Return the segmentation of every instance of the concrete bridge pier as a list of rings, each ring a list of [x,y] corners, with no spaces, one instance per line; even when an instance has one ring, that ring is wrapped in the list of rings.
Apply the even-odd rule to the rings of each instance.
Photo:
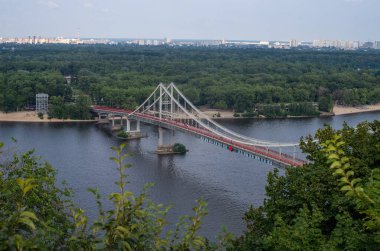
[[[162,127],[158,127],[159,138],[158,141],[158,147],[162,146],[163,144],[163,129]]]
[[[140,132],[140,120],[137,120],[136,123],[136,131]]]
[[[107,113],[99,113],[98,116],[98,124],[104,124],[109,123],[109,118]]]
[[[131,123],[132,121],[130,119],[126,118],[126,132],[138,132],[142,131],[140,129],[140,120],[135,120],[136,122],[135,130],[132,130]]]
[[[131,122],[127,117],[126,122],[126,132],[130,132],[131,130]]]
[[[171,143],[167,145],[164,145],[164,130],[163,128],[159,126],[158,129],[158,144],[157,148],[156,153],[161,155],[170,154],[174,154],[173,150],[173,146]],[[172,134],[172,132],[169,133]],[[171,139],[170,140],[171,142]]]
[[[111,115],[112,117],[111,127],[111,131],[115,131],[120,130],[123,126],[123,116],[119,115]]]
[[[132,130],[132,120],[128,119],[128,117],[126,117],[126,127],[125,132],[129,133],[128,134],[128,139],[136,139],[146,137],[147,135],[142,133],[140,129],[140,120],[134,120],[136,121],[136,125],[135,130]]]

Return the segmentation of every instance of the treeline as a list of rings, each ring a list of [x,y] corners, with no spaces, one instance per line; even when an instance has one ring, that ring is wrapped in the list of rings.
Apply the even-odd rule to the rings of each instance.
[[[283,104],[269,105],[261,105],[257,107],[257,115],[263,115],[266,117],[272,118],[276,117],[297,116],[316,116],[320,114],[319,110],[318,112],[318,107],[314,103],[308,102],[302,102],[298,103]]]
[[[31,107],[35,105],[36,95],[38,93],[47,93],[51,96],[59,96],[67,101],[71,101],[72,97],[72,89],[66,84],[61,72],[51,69],[44,71],[38,72],[22,70],[21,69],[13,72],[0,72],[0,110],[5,111],[17,111],[22,110],[27,107]],[[1,56],[0,64],[4,63]]]
[[[229,48],[188,48],[117,46],[101,45],[87,46],[74,45],[5,45],[0,52],[0,109],[8,111],[16,110],[34,102],[34,95],[38,92],[46,92],[51,96],[62,96],[65,102],[72,99],[72,89],[77,90],[89,95],[94,103],[119,107],[131,108],[141,103],[159,82],[175,82],[189,99],[199,106],[207,105],[213,108],[224,108],[233,109],[238,112],[249,112],[256,104],[283,104],[307,102],[322,103],[323,111],[330,111],[333,103],[345,105],[362,105],[380,102],[380,53],[376,51],[311,51]],[[63,76],[73,76],[71,85],[65,84]],[[326,98],[333,100],[326,106]]]
[[[329,127],[318,130],[315,136],[301,140],[301,147],[310,162],[302,167],[289,167],[282,176],[277,169],[267,175],[266,198],[262,205],[256,208],[252,206],[244,215],[246,228],[241,236],[235,236],[227,231],[223,232],[215,244],[199,234],[202,224],[203,218],[207,213],[206,202],[198,199],[193,215],[181,217],[176,227],[166,230],[168,222],[166,218],[169,208],[152,202],[147,191],[153,185],[147,184],[141,194],[136,195],[127,190],[127,171],[130,165],[125,163],[127,155],[122,146],[113,148],[115,155],[111,158],[115,163],[119,177],[115,177],[118,191],[108,197],[113,207],[108,209],[103,208],[103,199],[97,189],[88,189],[94,196],[99,209],[97,218],[93,223],[89,222],[84,211],[76,207],[72,201],[71,189],[56,187],[56,172],[49,164],[41,162],[31,151],[19,154],[6,151],[0,141],[0,250],[202,250],[374,250],[378,250],[380,243],[380,121],[362,123],[354,128],[344,125],[342,129],[337,131]]]
[[[75,102],[71,103],[65,102],[63,98],[59,96],[54,96],[50,98],[50,103],[48,115],[49,118],[68,119],[74,119],[87,120],[91,118],[90,109],[91,102],[90,98],[86,95],[80,95],[75,98]]]

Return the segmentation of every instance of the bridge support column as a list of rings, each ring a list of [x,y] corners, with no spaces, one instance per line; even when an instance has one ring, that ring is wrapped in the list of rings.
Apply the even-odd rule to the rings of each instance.
[[[170,132],[170,145],[173,145],[174,131],[174,129],[171,129]]]
[[[147,134],[140,131],[140,121],[138,120],[136,120],[136,128],[135,130],[133,129],[131,124],[134,123],[134,120],[132,120],[127,117],[122,116],[121,119],[121,124],[114,123],[113,130],[116,131],[117,131],[123,128],[124,125],[125,125],[124,129],[123,130],[128,133],[128,135],[125,139],[131,140],[132,139],[139,139],[145,137],[147,137]],[[125,124],[124,124],[124,120],[126,121]]]
[[[98,113],[98,124],[109,123],[108,114],[104,113]]]
[[[158,129],[159,135],[159,139],[158,144],[159,148],[161,146],[163,146],[163,129],[164,128],[160,127]]]
[[[111,115],[112,117],[112,124],[111,129],[112,131],[119,130],[122,128],[123,124],[123,116],[119,115]]]
[[[131,131],[131,126],[130,122],[131,122],[127,117],[126,122],[126,131],[129,132]]]
[[[168,145],[164,145],[164,139],[163,141],[164,134],[164,130],[162,127],[158,127],[158,135],[159,139],[158,140],[158,144],[157,148],[156,153],[160,155],[175,154],[175,152],[173,152],[173,146],[171,142]],[[169,132],[170,134],[173,132]],[[171,141],[171,139],[169,140]]]

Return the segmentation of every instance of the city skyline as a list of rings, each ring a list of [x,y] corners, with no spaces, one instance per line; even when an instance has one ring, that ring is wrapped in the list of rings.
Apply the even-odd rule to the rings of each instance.
[[[24,37],[35,34],[45,37],[59,37],[134,38],[158,38],[169,37],[175,39],[207,39],[284,41],[295,39],[302,41],[312,41],[318,39],[334,40],[371,41],[380,40],[380,34],[376,33],[376,24],[380,22],[380,16],[376,12],[380,7],[380,2],[375,0],[324,0],[314,1],[292,0],[285,1],[277,0],[262,1],[256,0],[211,0],[203,1],[197,0],[187,1],[163,0],[158,2],[153,0],[143,0],[139,1],[125,0],[104,1],[96,0],[35,0],[23,1],[19,0],[11,1],[0,0],[0,37]]]
[[[325,48],[331,49],[331,48],[348,50],[365,49],[380,49],[380,41],[369,41],[363,42],[359,41],[339,40],[324,40],[302,41],[294,39],[287,41],[268,41],[262,40],[258,41],[236,40],[196,40],[198,39],[184,40],[167,38],[161,39],[108,39],[86,38],[87,39],[57,37],[58,38],[49,38],[37,36],[30,36],[26,37],[4,38],[0,37],[0,44],[31,44],[35,45],[42,44],[106,44],[113,45],[120,44],[156,46],[164,45],[169,46],[206,46],[239,47],[244,47],[248,46],[252,47],[269,48],[279,49],[302,48],[314,48],[318,49]]]

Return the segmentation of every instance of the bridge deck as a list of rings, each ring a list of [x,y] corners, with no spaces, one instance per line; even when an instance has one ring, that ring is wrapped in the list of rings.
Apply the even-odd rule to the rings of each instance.
[[[257,146],[245,145],[238,142],[234,142],[233,140],[227,139],[217,135],[210,131],[200,128],[195,127],[181,122],[167,119],[161,119],[152,115],[145,114],[141,113],[135,113],[131,115],[136,118],[144,121],[149,123],[172,127],[201,136],[206,137],[224,144],[255,154],[263,157],[281,165],[290,166],[301,166],[306,163],[304,160],[298,159],[285,153],[281,153],[277,151],[263,147]],[[131,113],[131,111],[120,109],[101,106],[93,106],[93,111],[95,112],[110,113],[127,116]]]

